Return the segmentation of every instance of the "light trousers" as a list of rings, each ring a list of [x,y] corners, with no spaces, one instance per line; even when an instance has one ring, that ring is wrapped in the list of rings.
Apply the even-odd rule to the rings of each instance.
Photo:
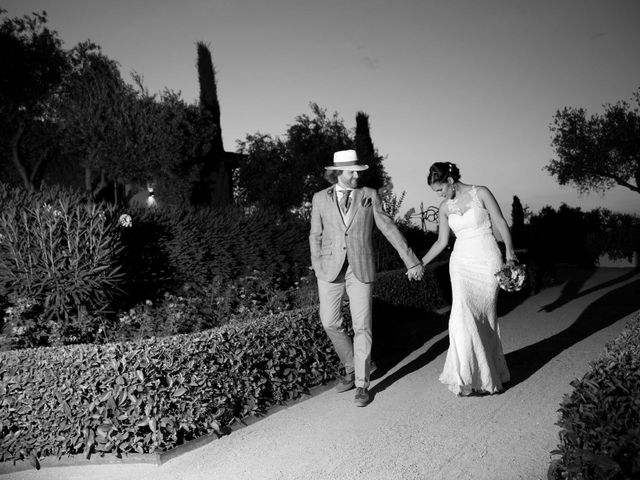
[[[360,282],[356,277],[348,263],[335,281],[329,282],[318,279],[319,302],[320,306],[319,313],[322,324],[336,351],[348,375],[354,373],[356,387],[369,387],[372,339],[372,300],[373,284]],[[345,294],[348,295],[354,333],[353,341],[344,328],[341,310],[342,302]]]

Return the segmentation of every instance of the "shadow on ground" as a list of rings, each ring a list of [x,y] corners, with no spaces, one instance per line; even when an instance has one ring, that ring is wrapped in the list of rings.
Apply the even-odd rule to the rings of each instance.
[[[421,347],[431,339],[446,331],[449,317],[449,311],[443,313],[429,312],[423,310],[393,306],[374,299],[374,319],[373,334],[374,338],[372,356],[378,368],[372,375],[372,380],[383,377],[400,362],[412,352]],[[421,368],[436,358],[448,348],[448,338],[437,342],[425,353],[386,378],[370,390],[371,395],[375,395],[406,375]]]
[[[506,360],[511,372],[511,381],[506,388],[511,388],[527,379],[560,353],[582,340],[611,325],[626,316],[640,309],[640,280],[636,280],[607,293],[590,304],[567,329],[555,335],[506,355]],[[574,279],[575,283],[563,290],[561,296],[547,308],[553,309],[570,301],[597,290],[611,286],[637,275],[635,271],[583,291],[576,290],[575,286],[580,283],[580,277]]]
[[[584,269],[574,269],[569,271],[565,279],[565,283],[561,290],[560,296],[556,300],[549,304],[542,306],[539,311],[550,312],[565,305],[569,302],[598,290],[606,288],[628,280],[638,274],[638,270],[632,270],[618,277],[584,290],[582,288],[588,279],[596,272],[596,268],[590,269],[582,268]]]

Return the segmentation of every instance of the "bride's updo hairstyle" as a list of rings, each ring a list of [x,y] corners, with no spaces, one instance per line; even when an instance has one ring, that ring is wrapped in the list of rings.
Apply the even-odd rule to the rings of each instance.
[[[427,182],[429,186],[435,183],[439,183],[446,182],[449,177],[455,182],[458,182],[460,179],[460,172],[458,168],[454,163],[448,162],[437,162],[430,166]]]

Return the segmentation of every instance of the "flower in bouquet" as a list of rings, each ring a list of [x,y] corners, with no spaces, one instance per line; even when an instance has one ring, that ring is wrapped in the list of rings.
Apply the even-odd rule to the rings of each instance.
[[[507,263],[502,269],[495,273],[496,279],[497,277],[499,287],[504,290],[510,292],[520,291],[525,283],[526,277],[526,265],[515,263]]]

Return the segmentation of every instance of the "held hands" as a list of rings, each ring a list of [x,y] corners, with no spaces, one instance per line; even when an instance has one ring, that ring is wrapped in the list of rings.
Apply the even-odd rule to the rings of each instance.
[[[424,265],[421,263],[409,269],[406,273],[407,276],[410,282],[414,280],[419,281],[422,279],[424,272]]]

